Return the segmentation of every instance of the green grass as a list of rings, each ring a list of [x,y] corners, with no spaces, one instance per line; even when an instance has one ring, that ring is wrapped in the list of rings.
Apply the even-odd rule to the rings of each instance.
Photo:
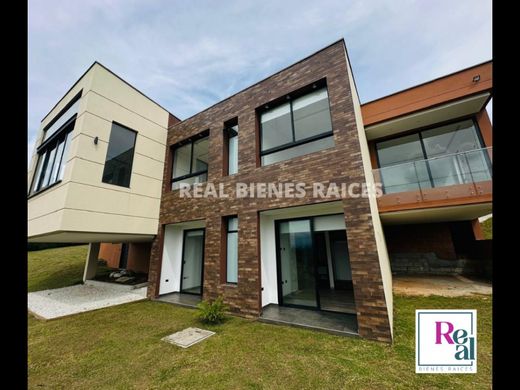
[[[74,246],[33,251],[28,252],[28,292],[64,287],[77,284],[82,282],[83,272],[88,249],[87,245]]]
[[[458,298],[432,297],[407,297],[395,296],[394,344],[390,345],[356,338],[342,337],[296,328],[266,324],[235,317],[218,326],[202,325],[196,320],[194,310],[158,302],[145,301],[128,304],[49,321],[41,321],[29,316],[29,388],[128,389],[317,389],[398,389],[433,389],[438,388],[487,389],[491,388],[491,297],[481,296]],[[466,374],[415,374],[414,359],[414,317],[416,308],[465,308],[478,309],[478,373],[474,375]],[[183,349],[161,342],[159,338],[190,326],[200,326],[218,333],[190,349]],[[43,277],[41,268],[38,276],[39,284],[33,281],[32,285],[59,285],[58,281],[51,280],[60,275],[54,268],[47,279]],[[52,260],[60,254],[39,253]],[[76,281],[71,270],[70,282]],[[43,268],[46,262],[38,262]]]
[[[493,238],[492,225],[492,217],[481,223],[481,226],[484,236],[485,239],[491,239]]]

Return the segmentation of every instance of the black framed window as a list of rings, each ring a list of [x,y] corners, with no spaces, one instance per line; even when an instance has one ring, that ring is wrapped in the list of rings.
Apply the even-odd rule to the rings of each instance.
[[[204,182],[207,181],[208,165],[209,137],[209,132],[207,131],[192,138],[186,140],[174,146],[173,151],[172,187],[172,191],[179,188],[181,183],[191,184]]]
[[[225,218],[226,230],[226,283],[236,284],[238,281],[238,216],[230,216]]]
[[[113,121],[112,125],[108,147],[102,180],[105,183],[129,188],[130,184],[137,132]]]
[[[282,161],[328,148],[333,147],[334,143],[328,93],[325,83],[323,81],[315,84],[301,92],[286,97],[286,102],[279,104],[272,108],[266,107],[260,114],[261,138],[261,156],[262,166]]]
[[[238,173],[238,121],[236,117],[234,119],[225,123],[224,133],[226,145],[225,151],[228,155],[223,157],[227,160],[227,168],[224,173],[226,175],[232,175]]]
[[[29,193],[31,195],[44,190],[49,187],[61,181],[64,175],[64,171],[68,156],[68,149],[70,144],[72,131],[73,131],[78,110],[82,91],[80,91],[56,116],[44,129],[43,140],[41,144],[37,149],[38,158]]]
[[[377,156],[385,193],[391,193],[415,190],[419,188],[429,188],[468,183],[474,181],[483,181],[491,179],[491,166],[477,126],[473,118],[469,119],[459,120],[443,125],[421,130],[411,134],[394,138],[376,143]]]

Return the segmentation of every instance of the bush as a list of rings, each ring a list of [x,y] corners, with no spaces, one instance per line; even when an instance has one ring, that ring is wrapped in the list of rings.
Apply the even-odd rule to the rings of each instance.
[[[223,298],[220,296],[213,301],[202,301],[197,305],[198,311],[199,309],[198,315],[199,319],[204,323],[215,324],[222,322],[225,318],[225,313],[228,308],[223,302]]]

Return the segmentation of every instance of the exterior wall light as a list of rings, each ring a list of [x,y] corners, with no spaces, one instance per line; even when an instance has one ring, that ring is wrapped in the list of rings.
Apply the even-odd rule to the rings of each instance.
[[[478,74],[479,75],[475,75],[472,80],[475,84],[476,83],[480,81],[480,75]]]
[[[97,135],[94,139],[94,144],[97,145],[98,143],[98,137]]]

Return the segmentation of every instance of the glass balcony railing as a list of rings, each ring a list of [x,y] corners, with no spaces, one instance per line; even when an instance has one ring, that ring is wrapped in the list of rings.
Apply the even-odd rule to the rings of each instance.
[[[409,203],[450,198],[476,196],[491,193],[492,167],[492,147],[450,154],[446,154],[423,160],[418,160],[389,166],[374,170],[373,173],[376,183],[381,183],[384,195],[380,199],[379,203],[384,205]],[[389,196],[394,194],[399,196]]]

